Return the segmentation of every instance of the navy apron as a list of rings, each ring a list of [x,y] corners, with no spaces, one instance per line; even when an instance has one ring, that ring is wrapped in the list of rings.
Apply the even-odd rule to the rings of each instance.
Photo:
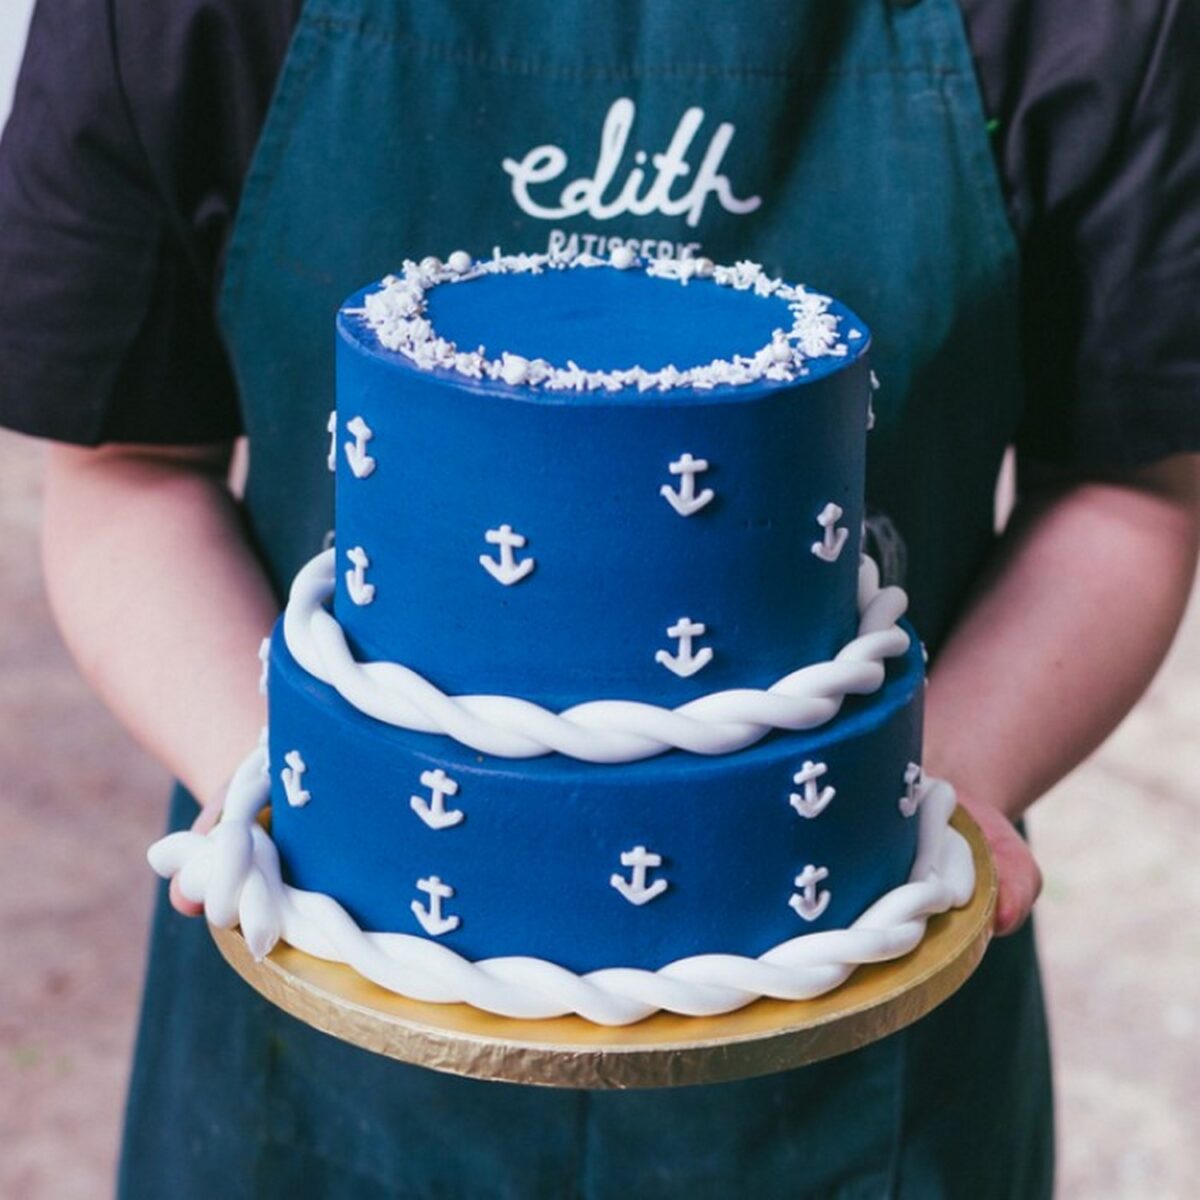
[[[843,298],[871,324],[880,389],[869,451],[869,498],[892,567],[904,559],[917,627],[936,648],[992,544],[992,486],[1021,409],[1016,322],[1016,249],[1001,200],[961,17],[954,0],[783,0],[593,3],[582,0],[308,0],[293,41],[246,186],[226,266],[220,316],[241,390],[251,461],[246,503],[251,530],[279,593],[333,523],[323,426],[333,402],[333,315],[345,294],[415,256],[556,248],[606,253],[623,242],[646,254],[703,254],[719,262],[747,258]],[[262,1001],[221,962],[202,923],[174,916],[159,897],[119,1182],[124,1197],[633,1197],[1048,1197],[1052,1143],[1045,1025],[1030,932],[995,944],[975,978],[955,998],[910,1030],[835,1061],[751,1081],[652,1092],[586,1093],[463,1080],[378,1058],[305,1027]],[[177,794],[171,825],[187,824],[195,807]]]

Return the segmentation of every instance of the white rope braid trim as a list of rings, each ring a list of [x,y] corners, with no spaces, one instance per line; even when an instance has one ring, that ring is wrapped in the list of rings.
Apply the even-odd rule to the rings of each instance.
[[[574,1013],[597,1024],[616,1026],[634,1023],[659,1010],[694,1016],[716,1015],[738,1009],[763,996],[789,1000],[809,999],[839,986],[859,965],[902,957],[922,940],[930,916],[966,904],[974,890],[974,866],[969,843],[948,824],[955,805],[953,789],[943,781],[927,778],[916,792],[920,804],[918,853],[908,882],[885,894],[845,930],[812,933],[787,940],[755,959],[732,954],[705,954],[678,960],[656,971],[614,966],[580,975],[538,958],[513,956],[471,962],[447,947],[413,934],[363,932],[341,906],[327,895],[294,889],[282,882],[277,848],[255,818],[269,796],[266,750],[260,746],[243,762],[230,785],[221,822],[207,835],[179,831],[160,840],[147,852],[151,866],[162,878],[178,877],[183,895],[204,907],[208,921],[223,929],[238,924],[253,956],[261,961],[280,940],[315,957],[345,964],[383,988],[424,1002],[469,1004],[484,1011],[515,1018],[541,1019]]]
[[[911,639],[897,623],[907,607],[907,595],[898,587],[879,587],[877,566],[864,555],[860,567],[858,593],[860,620],[857,635],[829,662],[810,665],[789,674],[765,690],[745,688],[711,693],[673,709],[635,701],[595,700],[556,713],[529,701],[502,695],[447,695],[414,670],[397,663],[356,661],[338,622],[324,606],[334,589],[335,551],[331,549],[308,562],[295,577],[284,618],[284,636],[291,655],[304,670],[334,688],[355,709],[382,722],[412,731],[447,735],[469,748],[499,757],[519,759],[554,753],[593,763],[620,763],[647,759],[674,748],[705,755],[725,755],[752,745],[773,729],[804,730],[825,724],[837,714],[846,696],[877,692],[885,677],[884,660],[906,653]]]

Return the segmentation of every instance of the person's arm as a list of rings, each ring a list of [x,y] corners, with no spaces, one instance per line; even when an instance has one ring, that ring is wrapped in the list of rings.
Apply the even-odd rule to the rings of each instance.
[[[929,771],[954,783],[962,803],[980,822],[993,850],[1001,880],[996,932],[1009,934],[1026,919],[1042,883],[1036,863],[1010,822],[1096,748],[1134,705],[1163,659],[1179,623],[1195,573],[1200,532],[1200,471],[1196,457],[1180,455],[1147,467],[1098,479],[1043,478],[1024,490],[993,565],[933,666],[928,694],[925,762]]]
[[[235,766],[253,747],[265,719],[265,703],[258,691],[258,647],[279,609],[268,582],[245,537],[240,509],[227,484],[230,445],[199,447],[108,446],[93,450],[54,444],[47,449],[42,553],[48,593],[60,630],[84,676],[138,740],[173,772],[202,804],[207,825],[214,819]]]

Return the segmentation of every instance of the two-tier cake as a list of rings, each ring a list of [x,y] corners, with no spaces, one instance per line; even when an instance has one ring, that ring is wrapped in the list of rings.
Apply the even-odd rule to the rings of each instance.
[[[336,540],[298,575],[285,612],[264,651],[270,738],[240,770],[213,835],[172,834],[150,856],[222,925],[238,923],[258,956],[282,939],[405,995],[528,1018],[575,1012],[595,1022],[623,1025],[661,1009],[696,1015],[729,1011],[762,996],[804,999],[838,986],[859,963],[899,957],[918,943],[929,915],[966,902],[974,884],[969,848],[948,825],[954,794],[921,774],[922,655],[902,617],[906,598],[862,554],[865,451],[873,385],[864,324],[831,299],[769,278],[755,265],[511,255],[476,261],[463,253],[416,263],[351,298],[338,317],[337,404],[321,446],[336,477]],[[253,820],[270,795],[271,837]]]

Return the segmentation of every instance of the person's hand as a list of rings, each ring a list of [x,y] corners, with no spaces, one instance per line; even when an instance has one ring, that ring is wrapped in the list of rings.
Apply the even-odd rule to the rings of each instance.
[[[1042,873],[1029,847],[1010,820],[998,808],[959,790],[958,801],[978,824],[989,846],[998,876],[999,886],[994,922],[994,934],[1002,937],[1014,933],[1025,923],[1042,889]]]
[[[179,878],[176,874],[170,882],[169,897],[172,907],[178,912],[186,916],[197,916],[203,914],[204,906],[188,899],[182,894],[179,884]],[[201,834],[206,834],[217,824],[222,808],[222,801],[216,801],[202,806],[198,815],[191,827],[192,831]]]

